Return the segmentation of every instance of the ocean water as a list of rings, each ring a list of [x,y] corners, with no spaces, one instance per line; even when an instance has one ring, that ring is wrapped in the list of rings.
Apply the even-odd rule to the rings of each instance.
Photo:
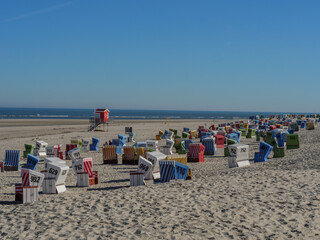
[[[113,119],[168,119],[166,118],[175,119],[245,119],[250,116],[257,115],[262,115],[265,117],[272,115],[284,114],[285,113],[269,112],[260,112],[216,111],[188,111],[166,110],[134,110],[114,109],[110,109],[110,118]],[[94,116],[94,109],[73,109],[51,108],[0,108],[0,119],[88,119]]]

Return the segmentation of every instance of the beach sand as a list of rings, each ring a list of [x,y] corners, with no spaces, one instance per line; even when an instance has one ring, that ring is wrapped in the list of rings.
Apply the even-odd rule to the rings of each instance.
[[[67,191],[58,195],[40,194],[40,201],[32,204],[17,204],[14,200],[14,184],[22,182],[19,172],[0,172],[0,239],[320,239],[320,158],[320,128],[312,131],[299,131],[300,139],[300,149],[286,151],[285,158],[271,159],[265,163],[252,163],[249,167],[229,169],[226,157],[205,157],[205,163],[188,163],[193,172],[193,181],[188,181],[157,184],[148,181],[146,186],[130,187],[129,170],[135,170],[137,166],[121,165],[102,165],[102,151],[86,153],[82,155],[94,158],[94,169],[99,171],[99,184],[88,188],[76,188],[76,176],[70,169],[66,183]],[[183,126],[196,130],[200,124],[208,127],[212,124],[212,120],[129,121],[125,120],[109,123],[108,132],[87,132],[88,122],[83,120],[75,121],[57,120],[0,120],[0,161],[4,159],[5,149],[17,149],[23,151],[25,143],[32,143],[36,139],[45,140],[49,145],[62,144],[63,150],[72,137],[87,138],[96,137],[101,140],[100,147],[105,141],[117,138],[117,134],[124,134],[124,126],[132,126],[138,141],[149,139],[154,139],[159,129],[178,128],[180,136]],[[259,143],[252,139],[241,139],[241,143],[249,144],[251,160],[258,149]],[[37,171],[43,170],[45,164],[39,163]],[[165,141],[161,140],[158,145],[165,145]],[[71,161],[66,162],[71,166]]]

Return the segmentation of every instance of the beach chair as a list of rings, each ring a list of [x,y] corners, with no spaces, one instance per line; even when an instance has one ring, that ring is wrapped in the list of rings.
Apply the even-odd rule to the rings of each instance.
[[[18,171],[20,168],[20,151],[18,150],[6,150],[5,153],[5,157],[3,165],[4,171]]]
[[[306,125],[306,130],[314,130],[315,128],[315,123],[313,122],[307,122]]]
[[[68,154],[69,151],[75,148],[77,148],[77,144],[66,144],[65,157],[67,160],[70,160],[70,158]]]
[[[43,193],[61,193],[66,191],[65,182],[67,176],[70,168],[65,163],[53,162],[48,162],[47,164],[46,162],[45,177],[43,187]],[[51,189],[46,189],[47,185],[47,181],[50,181],[51,179],[51,184],[53,181],[53,185]],[[61,161],[63,161],[58,158],[57,159]]]
[[[132,164],[137,165],[138,163],[138,159],[136,159],[135,154],[135,148],[132,146],[127,146],[123,147],[123,152],[124,152],[122,156],[122,164]]]
[[[166,145],[162,147],[162,153],[166,155],[170,155],[172,154],[173,144],[174,146],[174,141],[170,140],[167,139],[166,141]]]
[[[74,148],[68,152],[68,156],[70,160],[71,158],[72,162],[73,163],[79,159],[81,158],[80,150],[77,146],[76,148]]]
[[[125,135],[119,134],[118,137],[120,146],[119,144],[119,146],[123,147],[126,146],[127,138],[127,136]]]
[[[137,171],[130,171],[130,186],[134,186],[145,185],[145,180],[144,182],[145,177],[149,175],[152,170],[152,163],[143,157],[141,155],[139,158],[138,167]]]
[[[82,142],[83,144],[82,139],[74,138],[71,139],[71,144],[76,144],[81,154],[82,146]]]
[[[281,158],[285,156],[285,148],[283,147],[275,147],[274,149],[273,147],[273,151],[274,153],[273,158]]]
[[[188,173],[189,167],[186,165],[175,161],[167,160],[161,160],[160,162],[159,160],[160,172],[160,182],[170,182],[171,180],[178,179],[186,180]]]
[[[170,155],[172,156],[167,156],[167,159],[165,160],[169,160],[178,162],[182,164],[187,165],[187,156],[185,155]],[[192,180],[192,172],[190,167],[189,167],[187,175],[186,180]]]
[[[30,144],[24,144],[25,148],[25,151],[23,153],[23,158],[27,158],[28,154],[32,154],[34,150],[34,145]]]
[[[98,138],[94,138],[93,136],[92,140],[92,144],[90,144],[90,151],[98,151],[98,145],[100,141]]]
[[[231,144],[233,145],[228,145],[228,148],[230,156],[229,155],[228,160],[229,168],[238,167],[242,167],[250,165],[249,160],[249,146],[244,144]]]
[[[205,147],[201,144],[190,144],[189,148],[189,152],[187,154],[187,161],[190,162],[204,162],[204,155]]]
[[[152,174],[159,173],[159,161],[162,160],[166,159],[167,157],[166,155],[158,151],[153,151],[155,152],[147,152],[147,157],[146,159],[152,163],[152,170],[149,174],[145,176],[145,179],[150,180],[154,178]]]
[[[22,186],[22,184],[16,184],[15,187],[15,201],[25,204],[26,203],[30,203],[39,201],[39,188],[36,186]]]
[[[141,156],[145,158],[147,158],[147,149],[146,149],[143,147],[135,147],[135,159],[137,162],[137,164],[140,156]]]
[[[82,147],[81,152],[86,153],[84,152],[89,152],[90,148],[90,141],[87,139],[82,139]]]
[[[186,139],[185,141],[184,139],[185,146],[185,150],[188,151],[189,151],[189,148],[190,144],[194,143],[194,141],[190,139]]]
[[[98,173],[97,171],[93,171],[93,163],[92,158],[81,158],[83,159],[79,159],[72,164],[72,167],[74,171],[77,175],[77,187],[88,187],[94,185],[98,183]]]
[[[182,138],[187,139],[189,139],[190,135],[188,132],[182,132]]]
[[[150,150],[157,151],[158,149],[158,141],[154,140],[148,140],[147,139],[146,144],[147,149],[152,149]]]
[[[39,157],[39,158],[43,158],[46,157],[46,148],[48,145],[48,143],[38,140],[40,141],[36,141],[36,143],[33,153],[33,155]]]
[[[43,181],[45,177],[44,174],[40,173],[30,169],[21,169],[22,182],[22,186],[24,187],[29,186],[37,186],[39,189],[42,185]]]
[[[128,135],[128,142],[136,142],[136,133],[129,132]]]
[[[298,149],[300,147],[299,142],[299,135],[297,134],[287,134],[287,141],[286,145],[287,149]]]
[[[221,135],[214,135],[215,139],[216,148],[224,148],[225,138],[225,136]]]
[[[103,163],[106,164],[118,164],[117,152],[116,151],[116,146],[110,145],[112,146],[107,146],[103,147]]]
[[[213,138],[206,138],[202,140],[202,143],[205,148],[204,155],[215,155],[215,142]]]
[[[125,127],[125,134],[132,133],[133,128],[131,127]]]
[[[39,158],[34,156],[30,154],[28,154],[27,159],[27,163],[21,167],[24,169],[36,170],[35,169],[39,161]]]
[[[259,152],[256,152],[254,156],[254,160],[255,164],[257,162],[264,162],[268,161],[268,157],[273,149],[273,147],[267,143],[265,142],[261,142],[260,145]]]

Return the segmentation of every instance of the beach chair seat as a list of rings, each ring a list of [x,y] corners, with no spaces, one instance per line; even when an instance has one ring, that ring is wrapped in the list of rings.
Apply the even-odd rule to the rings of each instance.
[[[39,158],[34,156],[30,154],[28,154],[27,159],[27,163],[21,167],[24,169],[36,170],[35,169],[40,160],[39,159]]]
[[[187,154],[187,161],[190,162],[204,162],[204,156],[205,146],[204,146],[201,144],[190,144],[189,148],[189,152]]]
[[[113,145],[109,146],[107,146],[103,147],[103,163],[106,164],[118,164],[117,149],[116,149],[117,147]]]
[[[20,170],[20,151],[18,150],[6,150],[5,153],[5,157],[3,165],[4,171],[16,171]]]
[[[98,145],[100,141],[98,138],[94,138],[93,136],[92,140],[92,144],[90,144],[90,151],[98,151]]]
[[[83,158],[78,160],[72,164],[72,167],[77,176],[77,181],[76,186],[79,187],[88,187],[93,185],[98,184],[98,173],[97,171],[93,171],[93,162],[92,158]]]
[[[29,144],[24,144],[25,148],[25,151],[23,153],[23,158],[27,158],[28,154],[33,154],[34,146],[35,145]]]
[[[124,147],[123,148],[123,152],[124,152],[122,156],[122,164],[131,164],[136,165],[138,164],[138,160],[135,156],[135,148],[132,146],[126,146]]]
[[[179,162],[174,161],[170,160],[161,160],[160,162],[159,160],[160,172],[160,182],[170,182],[171,180],[178,179],[186,180],[188,174],[189,168],[188,166]]]

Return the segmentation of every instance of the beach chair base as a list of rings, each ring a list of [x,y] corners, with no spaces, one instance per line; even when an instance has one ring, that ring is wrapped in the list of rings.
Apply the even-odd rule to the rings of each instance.
[[[122,164],[133,165],[138,165],[138,160],[132,159],[131,160],[127,159],[123,159],[122,162]]]
[[[203,155],[215,155],[215,151],[207,151],[203,153],[205,154]]]
[[[18,171],[19,169],[19,167],[17,166],[4,166],[3,169],[4,167],[4,171]]]
[[[200,156],[197,158],[188,157],[187,160],[187,162],[204,162],[204,155]]]
[[[114,160],[104,160],[103,163],[106,164],[118,164],[118,160],[116,159],[112,159]]]
[[[299,149],[299,145],[287,145],[287,149],[290,149],[288,150],[293,149]]]

